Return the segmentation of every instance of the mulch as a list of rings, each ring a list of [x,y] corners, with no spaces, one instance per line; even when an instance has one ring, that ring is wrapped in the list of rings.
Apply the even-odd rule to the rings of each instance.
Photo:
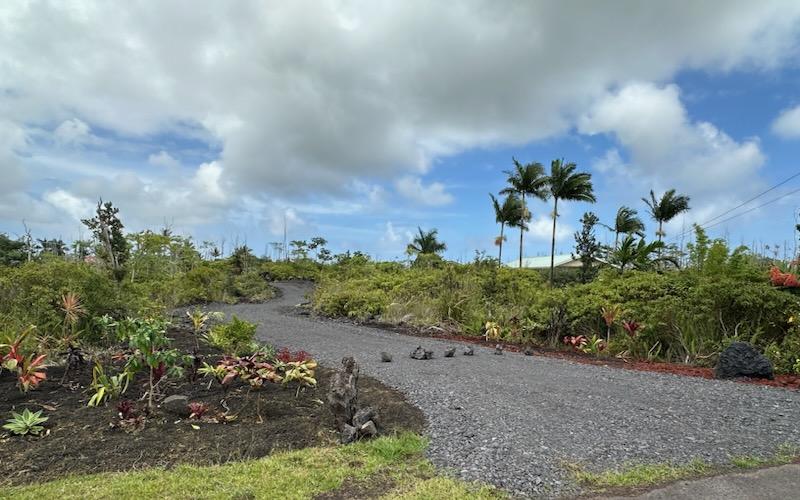
[[[26,395],[17,390],[15,378],[8,372],[0,374],[0,418],[7,419],[12,410],[20,412],[25,408],[35,411],[41,410],[49,419],[45,424],[47,434],[41,437],[21,437],[0,433],[0,485],[11,485],[52,480],[71,474],[132,470],[156,467],[169,468],[181,464],[206,465],[263,457],[276,450],[287,450],[338,443],[338,435],[333,428],[333,418],[325,402],[327,389],[335,370],[321,366],[317,371],[318,387],[304,389],[296,395],[296,388],[269,384],[255,391],[243,384],[234,385],[226,394],[217,382],[208,387],[208,379],[191,382],[185,379],[170,381],[162,389],[162,397],[175,394],[187,396],[191,402],[206,402],[212,408],[202,421],[182,418],[159,407],[146,418],[143,430],[128,433],[118,427],[117,400],[96,408],[87,407],[92,366],[88,366],[61,385],[63,368],[49,367],[48,380]],[[420,433],[425,427],[424,415],[400,393],[363,374],[359,380],[359,404],[379,409],[380,432],[387,434],[407,430]],[[133,401],[139,413],[145,413],[146,401],[141,401],[146,389],[146,377],[141,373],[132,383],[123,398]],[[180,327],[169,332],[175,347],[190,353],[195,342],[187,329]],[[212,417],[227,410],[228,415],[236,415],[236,420],[219,424]],[[201,352],[210,364],[222,353],[205,347]]]

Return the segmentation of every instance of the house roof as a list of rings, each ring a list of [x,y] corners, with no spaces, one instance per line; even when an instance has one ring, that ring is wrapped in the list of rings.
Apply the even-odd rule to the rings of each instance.
[[[522,267],[538,269],[549,269],[551,262],[551,256],[538,256],[536,257],[524,257],[522,260]],[[562,254],[554,256],[554,265],[556,268],[577,260],[572,254]],[[519,259],[514,259],[506,262],[504,265],[508,267],[519,267]]]

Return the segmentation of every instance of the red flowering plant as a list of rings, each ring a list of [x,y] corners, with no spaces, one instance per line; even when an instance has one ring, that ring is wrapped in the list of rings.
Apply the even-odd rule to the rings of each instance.
[[[787,273],[782,272],[777,266],[772,266],[770,269],[770,281],[773,286],[787,288],[796,288],[800,287],[800,283],[796,274],[787,272]]]

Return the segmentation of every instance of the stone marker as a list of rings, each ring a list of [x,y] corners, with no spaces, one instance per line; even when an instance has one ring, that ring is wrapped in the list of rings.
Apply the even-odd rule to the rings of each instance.
[[[391,354],[388,353],[384,351],[385,352],[381,352],[381,361],[384,362],[392,362],[392,358]]]
[[[463,353],[465,357],[466,356],[473,356],[474,354],[474,348],[471,346],[466,346]]]
[[[494,354],[497,355],[502,355],[503,353],[503,347],[501,344],[497,344],[495,347]]]
[[[424,349],[420,346],[419,346],[411,352],[410,357],[413,359],[424,360],[428,360],[433,358],[433,351],[428,350]]]
[[[444,357],[445,357],[449,358],[454,357],[456,350],[455,346],[445,351]]]

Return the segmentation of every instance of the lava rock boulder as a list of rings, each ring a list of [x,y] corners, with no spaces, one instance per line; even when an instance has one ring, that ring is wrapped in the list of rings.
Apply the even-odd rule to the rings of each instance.
[[[719,379],[728,379],[740,377],[746,377],[772,379],[774,378],[774,373],[773,366],[769,359],[758,351],[754,346],[746,342],[733,342],[730,346],[725,349],[720,355],[718,363],[715,369],[715,377]]]

